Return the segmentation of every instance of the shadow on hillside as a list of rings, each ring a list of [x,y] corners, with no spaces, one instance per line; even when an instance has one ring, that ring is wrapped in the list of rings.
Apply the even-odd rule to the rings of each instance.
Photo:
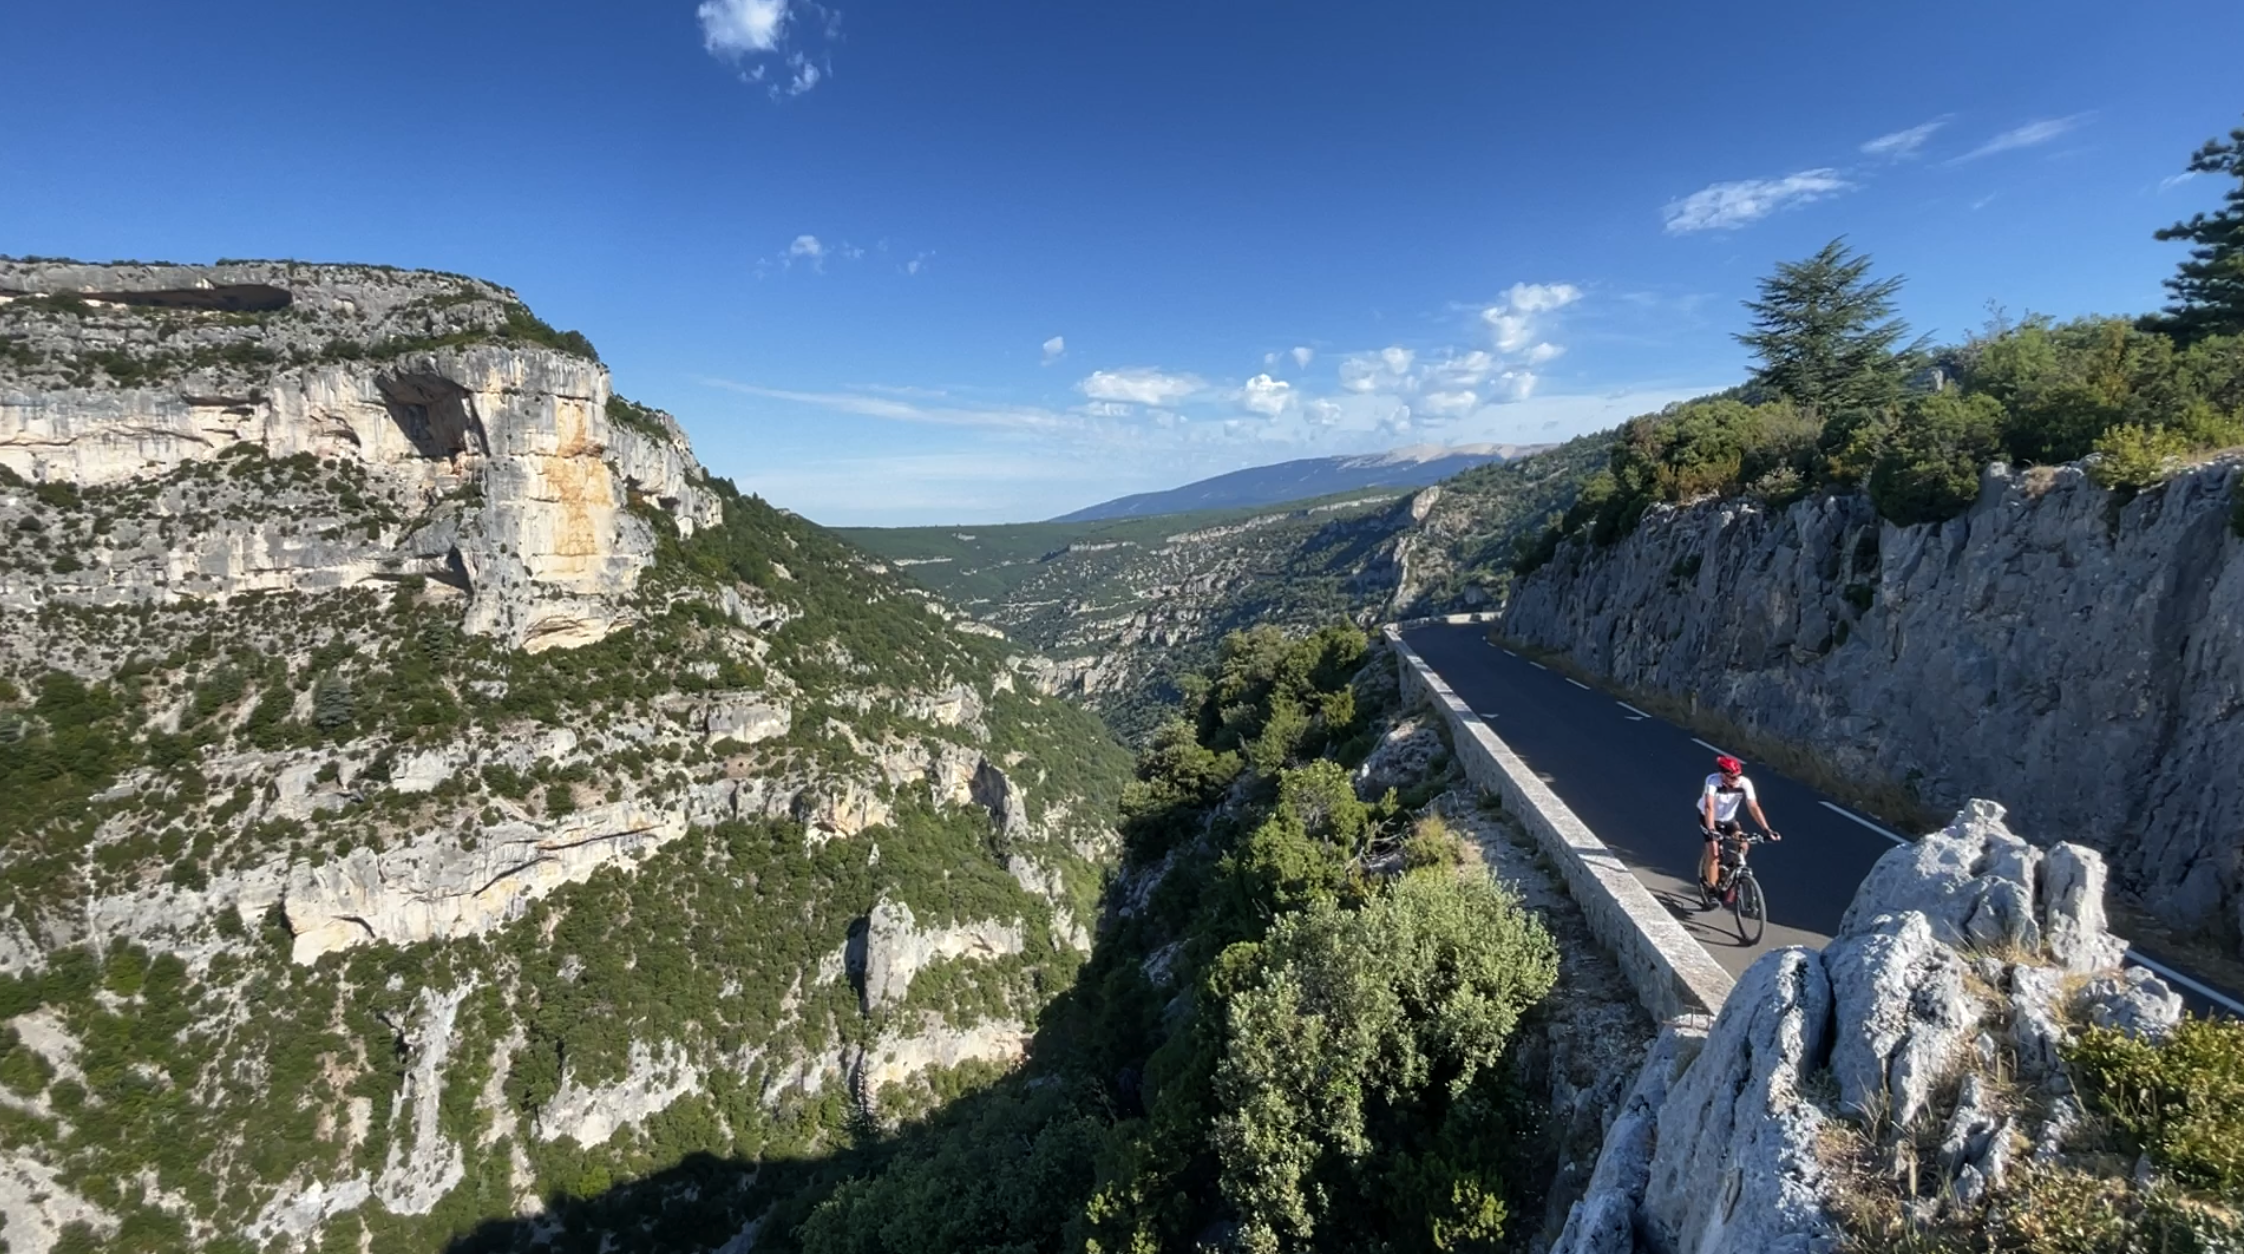
[[[697,1151],[675,1165],[584,1198],[560,1191],[543,1197],[543,1214],[487,1220],[444,1246],[445,1254],[608,1254],[713,1252],[744,1254],[753,1246],[771,1249],[762,1226],[790,1233],[838,1184],[870,1174],[895,1157],[932,1149],[978,1123],[995,1106],[1013,1101],[1025,1086],[1064,1083],[1079,1090],[1084,1106],[1103,1107],[1116,1116],[1138,1115],[1134,1070],[1125,1067],[1103,1080],[1073,1062],[1106,1054],[1106,1050],[1083,1051],[1085,982],[1094,978],[1095,956],[1074,985],[1040,1012],[1027,1063],[993,1085],[945,1102],[924,1116],[892,1129],[856,1124],[821,1154],[803,1158],[758,1162]]]

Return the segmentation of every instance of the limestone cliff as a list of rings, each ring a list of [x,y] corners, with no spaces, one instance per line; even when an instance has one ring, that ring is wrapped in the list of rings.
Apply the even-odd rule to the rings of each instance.
[[[594,359],[532,339],[504,339],[510,320],[527,316],[510,293],[472,280],[347,266],[98,267],[0,262],[0,335],[12,350],[0,359],[0,464],[30,484],[66,484],[118,502],[114,524],[72,548],[71,579],[36,578],[18,566],[0,586],[0,604],[27,609],[46,603],[116,605],[342,587],[417,574],[454,582],[470,595],[467,629],[533,648],[589,643],[607,634],[654,552],[654,531],[628,507],[646,501],[686,533],[719,520],[721,509],[676,428],[611,420],[609,375]],[[214,467],[251,449],[273,460],[303,459],[289,510],[243,519],[224,492],[196,492],[177,472]],[[318,490],[341,479],[351,495],[338,503]]]
[[[1861,496],[1818,496],[1775,511],[1745,499],[1651,510],[1635,532],[1606,551],[1576,542],[1517,586],[1502,621],[1505,634],[1567,655],[1624,685],[1689,699],[1769,738],[1807,747],[1845,773],[1906,786],[1928,807],[1948,806],[1973,793],[2001,798],[2031,831],[2058,834],[2103,852],[2122,887],[2179,930],[2244,933],[2244,605],[2244,540],[2236,523],[2244,463],[2232,455],[2183,473],[2129,501],[2097,487],[2079,467],[1987,471],[1976,506],[1946,524],[1902,528],[1879,520]]]
[[[528,1216],[688,1160],[727,1163],[733,1205],[764,1155],[811,1156],[845,1139],[852,1121],[932,1103],[944,1068],[1018,1061],[1025,1028],[1082,963],[1127,756],[1089,716],[1015,678],[1028,663],[831,535],[706,474],[670,416],[619,400],[584,338],[545,326],[504,289],[455,275],[282,263],[156,268],[0,261],[0,950],[0,1101],[13,1119],[0,1174],[9,1248],[192,1249],[245,1238],[259,1249],[439,1249],[480,1223]]]

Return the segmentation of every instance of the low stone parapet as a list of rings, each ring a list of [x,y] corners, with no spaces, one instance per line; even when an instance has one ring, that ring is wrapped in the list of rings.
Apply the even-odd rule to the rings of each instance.
[[[1449,725],[1458,759],[1470,781],[1502,802],[1555,864],[1599,940],[1620,963],[1646,1010],[1661,1022],[1683,1014],[1718,1013],[1734,981],[1601,840],[1526,765],[1402,638],[1401,625],[1388,625],[1382,630],[1396,652],[1404,693],[1422,695]],[[1465,622],[1478,616],[1456,616]]]

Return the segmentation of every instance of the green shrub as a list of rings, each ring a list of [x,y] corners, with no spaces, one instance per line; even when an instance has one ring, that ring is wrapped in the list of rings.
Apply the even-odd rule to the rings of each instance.
[[[1240,1215],[1243,1249],[1362,1248],[1379,1234],[1411,1233],[1426,1245],[1490,1243],[1501,1234],[1522,1131],[1504,1097],[1498,1066],[1521,1015],[1556,982],[1556,946],[1537,920],[1490,880],[1440,870],[1408,874],[1358,912],[1323,903],[1278,918],[1228,1005],[1228,1043],[1214,1080],[1218,1104],[1211,1134],[1222,1170],[1221,1189]]]
[[[1977,497],[1981,470],[1999,453],[2002,410],[1991,398],[1942,393],[1911,398],[1903,403],[1890,426],[1865,426],[1860,436],[1876,432],[1883,442],[1875,454],[1868,483],[1869,496],[1882,516],[1902,526],[1942,522],[1962,514]],[[1861,457],[1868,452],[1858,444],[1850,447],[1850,454]]]
[[[2085,1092],[2130,1141],[2178,1180],[2217,1192],[2233,1200],[2244,1199],[2244,1021],[2192,1019],[2182,1022],[2165,1041],[2152,1043],[2109,1029],[2090,1029],[2068,1050],[2067,1057]]]
[[[2190,443],[2180,431],[2166,428],[2156,429],[2122,423],[2103,432],[2094,443],[2095,460],[2089,466],[2090,476],[2103,487],[2131,495],[2165,480],[2190,450]]]
[[[1412,870],[1431,867],[1454,867],[1464,862],[1464,848],[1461,840],[1438,814],[1430,814],[1418,819],[1402,848],[1404,867]]]

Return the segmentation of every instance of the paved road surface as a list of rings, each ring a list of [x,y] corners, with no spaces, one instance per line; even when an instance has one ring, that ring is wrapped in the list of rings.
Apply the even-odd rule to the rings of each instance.
[[[1435,624],[1407,629],[1405,639],[1533,770],[1635,873],[1729,972],[1740,975],[1763,951],[1795,944],[1821,946],[1836,929],[1861,880],[1879,856],[1903,839],[1804,784],[1747,761],[1766,815],[1785,840],[1754,847],[1751,858],[1768,900],[1769,923],[1759,946],[1743,945],[1728,911],[1699,913],[1693,884],[1700,847],[1692,805],[1718,751],[1690,733],[1489,643],[1485,624]],[[2183,979],[2177,981],[2197,1011],[2221,1007],[2244,1014],[2237,999]],[[2152,963],[2161,974],[2176,978],[2170,966]]]

